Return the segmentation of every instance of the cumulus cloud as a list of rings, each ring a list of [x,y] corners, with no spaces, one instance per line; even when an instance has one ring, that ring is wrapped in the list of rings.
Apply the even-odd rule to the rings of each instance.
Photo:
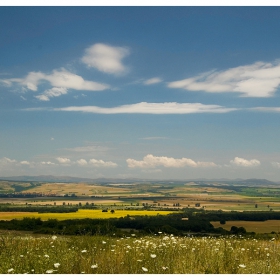
[[[42,101],[49,101],[51,97],[57,97],[64,94],[67,94],[67,89],[65,88],[59,88],[55,87],[51,89],[45,90],[43,94],[35,96],[38,99]]]
[[[71,160],[67,158],[57,157],[56,159],[59,163],[63,164],[67,164],[71,163]]]
[[[53,70],[52,74],[47,74],[40,72],[29,72],[25,78],[13,78],[5,81],[10,82],[18,83],[25,87],[29,90],[34,91],[38,91],[38,85],[42,82],[47,81],[56,89],[52,89],[47,92],[45,92],[41,98],[41,100],[46,101],[47,98],[61,95],[67,93],[66,89],[82,90],[95,91],[99,91],[104,90],[109,88],[108,85],[90,81],[85,80],[80,76],[70,72],[63,68],[57,70]]]
[[[43,161],[42,160],[41,164],[46,165],[55,165],[55,163],[48,161],[47,162]]]
[[[130,158],[126,160],[127,163],[129,168],[154,168],[158,166],[170,167],[179,168],[187,166],[192,167],[214,167],[218,166],[215,163],[211,162],[195,162],[194,160],[186,158],[177,159],[170,157],[164,157],[162,156],[158,157],[151,154],[149,154],[144,157],[142,161],[139,161],[134,159],[130,159]]]
[[[17,163],[17,161],[6,157],[4,157],[0,159],[0,164],[6,165],[7,164]]]
[[[243,158],[235,157],[233,161],[232,159],[230,162],[232,165],[244,167],[255,167],[260,165],[260,161],[256,159],[248,160],[247,160]]]
[[[278,61],[274,63],[257,62],[250,65],[241,66],[222,71],[215,70],[208,72],[189,78],[168,83],[168,87],[173,88],[180,88],[192,91],[202,91],[215,93],[226,92],[240,92],[242,97],[272,97],[280,84],[280,62]]]
[[[52,109],[58,111],[67,111],[104,114],[120,114],[127,113],[150,114],[180,114],[203,113],[225,113],[237,110],[236,108],[229,108],[217,105],[207,105],[199,103],[178,103],[174,102],[158,103],[152,103],[143,102],[139,103],[133,104],[119,106],[119,107],[106,108],[94,106],[75,106],[62,108]]]
[[[93,67],[102,72],[113,74],[121,74],[126,72],[127,68],[123,65],[122,60],[125,56],[129,55],[129,49],[122,47],[115,47],[100,43],[97,43],[86,49],[84,55],[81,60],[89,67]]]
[[[116,167],[117,165],[117,164],[111,161],[107,161],[107,162],[102,160],[90,159],[89,161],[89,165],[90,164],[96,167]]]
[[[149,85],[158,83],[162,82],[162,79],[158,77],[153,77],[155,78],[148,79],[143,82],[145,85]]]
[[[28,161],[21,161],[20,164],[25,165],[30,165],[30,162]]]
[[[82,166],[84,166],[88,164],[86,160],[84,159],[79,159],[81,160],[77,160],[77,163]]]

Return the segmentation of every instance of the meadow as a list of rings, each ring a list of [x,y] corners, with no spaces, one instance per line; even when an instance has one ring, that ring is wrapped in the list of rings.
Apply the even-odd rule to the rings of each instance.
[[[280,274],[280,240],[273,238],[266,240],[262,240],[238,236],[218,237],[177,237],[159,232],[158,234],[143,237],[136,234],[129,234],[121,238],[101,236],[42,236],[22,235],[10,233],[0,235],[0,252],[1,256],[0,269],[0,274]]]

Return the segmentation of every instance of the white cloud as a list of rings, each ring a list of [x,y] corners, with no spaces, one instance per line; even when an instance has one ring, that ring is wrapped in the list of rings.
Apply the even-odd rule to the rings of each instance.
[[[0,159],[0,164],[4,165],[8,164],[17,163],[17,161],[15,160],[9,159],[11,158],[4,157]]]
[[[200,74],[200,75],[185,79],[168,83],[168,87],[173,88],[180,88],[192,91],[198,91],[213,92],[217,93],[222,92],[240,92],[242,97],[268,97],[273,96],[280,84],[280,61],[273,63],[256,62],[256,63],[249,65],[241,66],[222,71],[216,71],[216,70]]]
[[[54,88],[46,90],[45,90],[43,94],[35,96],[38,99],[42,101],[49,101],[51,97],[57,97],[64,94],[67,94],[67,89],[65,88],[63,88],[59,87],[61,88],[54,87]]]
[[[215,163],[211,162],[196,162],[191,159],[185,158],[177,159],[170,157],[165,157],[161,156],[161,157],[154,156],[151,154],[149,154],[144,157],[142,161],[138,161],[134,159],[130,159],[130,158],[126,160],[129,168],[153,168],[159,166],[170,167],[179,168],[187,166],[192,167],[214,167],[218,166]]]
[[[89,162],[90,164],[95,166],[96,167],[116,167],[117,165],[117,164],[111,161],[107,161],[107,162],[102,160],[90,159]]]
[[[59,163],[64,164],[68,164],[72,161],[71,160],[67,158],[58,157],[56,158]]]
[[[46,165],[54,165],[56,164],[49,161],[47,162],[43,161],[42,163],[41,161],[41,164]]]
[[[255,108],[251,108],[248,110],[258,111],[265,112],[280,113],[280,107],[253,107]]]
[[[77,160],[77,163],[82,166],[83,166],[87,165],[87,161],[83,159],[79,159],[81,160]]]
[[[256,159],[248,160],[247,160],[243,158],[235,157],[234,160],[231,160],[230,163],[236,166],[249,167],[255,167],[260,165],[260,161]]]
[[[162,79],[158,77],[153,77],[155,78],[148,79],[143,82],[145,85],[149,85],[158,83],[162,82]]]
[[[26,161],[21,161],[20,164],[25,165],[30,165],[30,162]]]
[[[52,109],[58,111],[64,111],[83,112],[87,113],[110,114],[134,113],[143,114],[180,114],[203,113],[225,113],[237,110],[236,108],[227,108],[222,106],[216,105],[207,105],[199,103],[178,103],[174,102],[158,103],[152,103],[143,102],[139,103],[133,104],[119,106],[119,107],[106,108],[94,106],[75,106],[62,108]]]
[[[15,82],[20,84],[24,86],[28,89],[32,91],[38,91],[38,85],[43,81],[47,81],[55,88],[63,88],[64,90],[60,90],[60,94],[58,90],[51,89],[47,94],[44,100],[43,96],[41,100],[46,101],[46,97],[50,97],[57,96],[57,94],[61,95],[67,92],[62,93],[65,89],[83,90],[94,91],[98,91],[108,89],[109,87],[108,85],[90,81],[85,80],[80,76],[70,72],[63,68],[57,70],[53,70],[52,74],[47,74],[40,72],[31,72],[24,78],[13,78],[5,81],[8,82]]]
[[[280,163],[278,162],[273,162],[271,163],[274,167],[279,168],[280,168]]]
[[[129,55],[129,49],[122,47],[115,47],[99,43],[93,45],[85,50],[85,55],[81,58],[82,62],[86,64],[89,67],[93,67],[99,70],[99,71],[111,74],[120,74],[124,73],[128,70],[122,63],[122,59],[128,55]]]
[[[104,146],[94,145],[90,145],[86,146],[83,146],[71,148],[66,148],[62,149],[65,150],[73,152],[81,153],[98,152],[103,152],[108,150],[108,148]]]

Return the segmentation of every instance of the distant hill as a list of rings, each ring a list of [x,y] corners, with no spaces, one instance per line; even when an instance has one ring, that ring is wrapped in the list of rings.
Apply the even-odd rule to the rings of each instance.
[[[276,185],[277,183],[264,179],[251,179],[241,180],[236,179],[235,181],[237,181],[239,183],[251,185]]]
[[[74,177],[68,176],[60,176],[44,175],[41,175],[37,176],[16,176],[4,177],[0,177],[0,180],[12,181],[37,182],[52,182],[52,183],[56,182],[73,183],[83,182],[90,183],[127,183],[140,182],[144,182],[147,180],[143,180],[135,178],[127,179],[107,178],[99,178],[95,179],[89,178]]]
[[[20,176],[0,177],[0,180],[14,181],[37,182],[52,182],[52,183],[56,182],[63,183],[61,182],[70,183],[76,183],[80,182],[91,183],[98,183],[102,184],[111,183],[134,183],[138,182],[141,183],[145,182],[158,183],[165,183],[184,184],[189,183],[213,185],[216,183],[220,184],[241,185],[276,185],[280,182],[274,182],[264,179],[254,179],[256,178],[248,179],[240,179],[240,178],[232,180],[224,178],[220,179],[214,179],[210,180],[203,178],[199,179],[185,180],[154,180],[134,178],[118,179],[120,178],[99,178],[95,179],[89,178],[85,178],[66,176],[39,175],[41,176]]]

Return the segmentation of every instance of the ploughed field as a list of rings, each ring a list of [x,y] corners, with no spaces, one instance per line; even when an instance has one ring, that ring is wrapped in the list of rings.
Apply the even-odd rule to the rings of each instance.
[[[177,237],[160,233],[152,236],[137,236],[137,234],[128,234],[122,238],[101,236],[41,236],[5,234],[0,235],[0,249],[1,255],[0,274],[131,274],[262,274],[280,274],[280,240],[274,238],[267,240],[262,240],[237,236],[219,237]]]

